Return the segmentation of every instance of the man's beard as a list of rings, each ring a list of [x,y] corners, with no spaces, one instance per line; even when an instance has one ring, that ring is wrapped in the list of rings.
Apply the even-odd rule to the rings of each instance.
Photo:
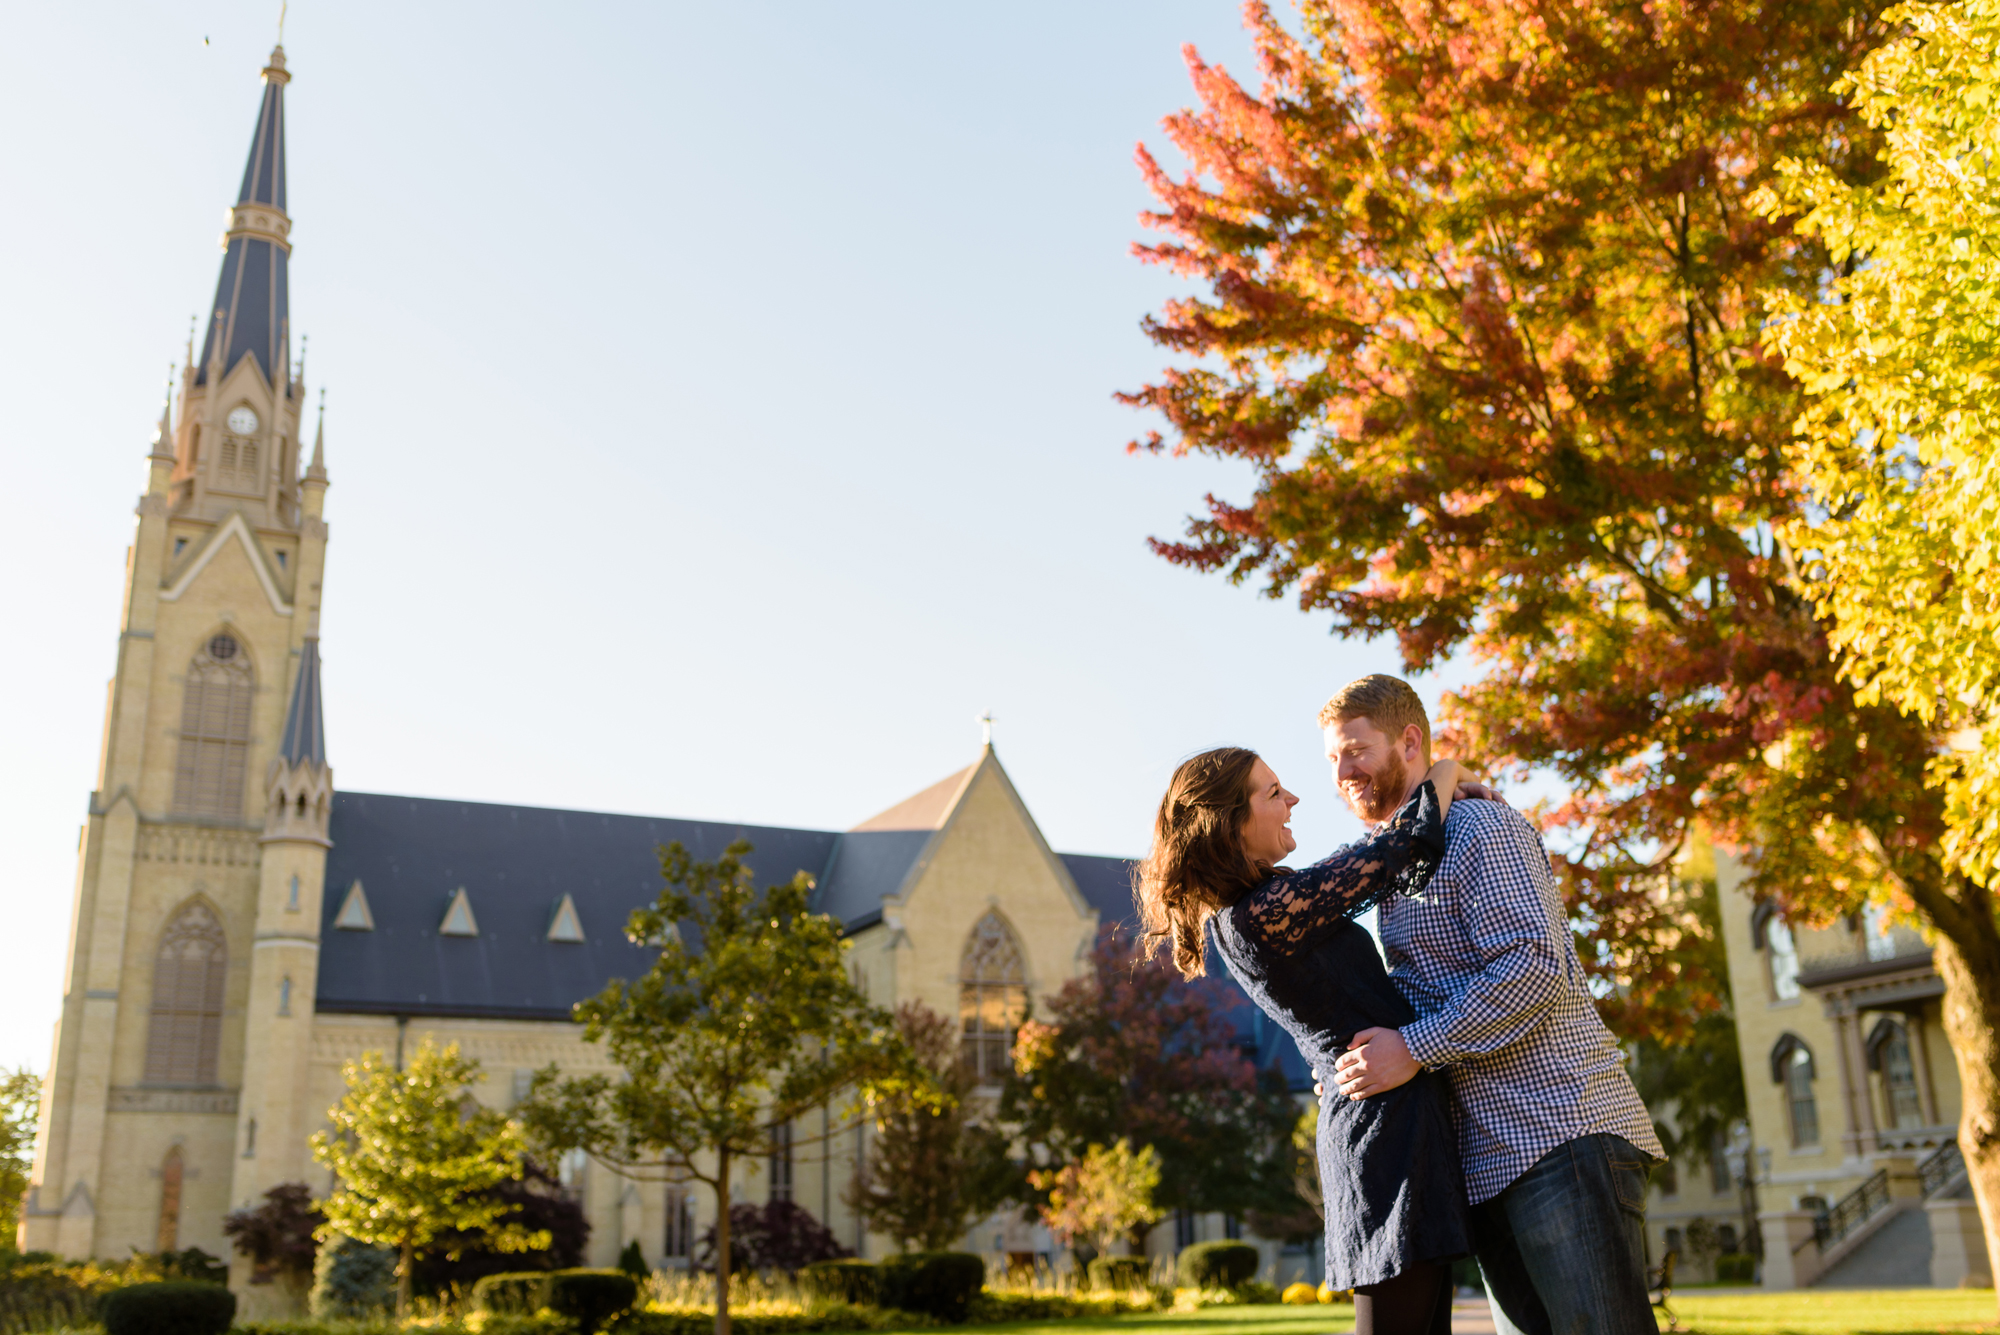
[[[1368,823],[1380,823],[1389,819],[1402,804],[1409,788],[1409,768],[1400,755],[1392,753],[1382,770],[1370,778],[1366,788],[1349,789],[1348,800],[1359,817]]]

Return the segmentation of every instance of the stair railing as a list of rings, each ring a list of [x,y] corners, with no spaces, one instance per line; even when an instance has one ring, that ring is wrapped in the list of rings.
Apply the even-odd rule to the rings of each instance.
[[[1923,1197],[1929,1198],[1944,1190],[1966,1172],[1963,1155],[1953,1139],[1946,1142],[1918,1165]]]
[[[1891,1204],[1888,1171],[1883,1168],[1815,1218],[1812,1240],[1823,1254],[1850,1235],[1871,1217]],[[1807,1245],[1802,1242],[1795,1252]]]

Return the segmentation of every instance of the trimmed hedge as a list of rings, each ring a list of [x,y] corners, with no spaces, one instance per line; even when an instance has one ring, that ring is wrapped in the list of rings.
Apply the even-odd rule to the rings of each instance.
[[[984,1288],[985,1262],[979,1255],[960,1252],[916,1252],[888,1257],[877,1266],[878,1300],[882,1306],[925,1314],[944,1322],[955,1324],[965,1322],[972,1301]]]
[[[1151,1259],[1143,1256],[1096,1257],[1088,1265],[1087,1272],[1090,1285],[1093,1289],[1124,1290],[1147,1287],[1150,1279]]]
[[[223,1285],[199,1281],[169,1281],[132,1285],[105,1295],[99,1314],[107,1335],[226,1335],[235,1315],[236,1297]]]
[[[1748,1284],[1754,1282],[1756,1258],[1749,1253],[1728,1253],[1717,1256],[1714,1263],[1715,1279],[1719,1283]]]
[[[638,1297],[638,1284],[631,1275],[621,1270],[576,1268],[549,1272],[542,1304],[560,1315],[576,1321],[583,1335],[594,1335],[615,1317],[632,1309]]]
[[[816,1300],[864,1306],[876,1304],[878,1298],[877,1267],[871,1262],[856,1257],[810,1263],[798,1271],[798,1283],[806,1295]]]
[[[551,1272],[535,1271],[531,1272],[506,1272],[483,1277],[474,1284],[471,1294],[472,1307],[480,1312],[521,1314],[535,1312],[545,1305],[545,1287]]]
[[[1178,1259],[1178,1274],[1182,1285],[1199,1289],[1233,1289],[1248,1282],[1256,1275],[1260,1262],[1259,1253],[1253,1245],[1239,1241],[1210,1241],[1191,1245],[1180,1252]]]

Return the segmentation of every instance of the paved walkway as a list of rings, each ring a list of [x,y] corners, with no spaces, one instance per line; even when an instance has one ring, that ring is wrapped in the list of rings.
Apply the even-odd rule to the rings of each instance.
[[[1483,1296],[1476,1298],[1459,1298],[1454,1302],[1453,1317],[1451,1328],[1453,1335],[1494,1335],[1495,1329],[1487,1300]]]

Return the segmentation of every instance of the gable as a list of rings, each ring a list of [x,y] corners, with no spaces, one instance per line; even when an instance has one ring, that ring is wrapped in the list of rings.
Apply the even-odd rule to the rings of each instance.
[[[247,576],[262,590],[274,611],[281,616],[291,617],[293,609],[285,600],[243,515],[235,511],[208,536],[207,541],[159,596],[162,602],[174,602],[183,597],[200,577],[227,552],[231,559],[220,562],[222,571],[234,570],[235,578]]]

